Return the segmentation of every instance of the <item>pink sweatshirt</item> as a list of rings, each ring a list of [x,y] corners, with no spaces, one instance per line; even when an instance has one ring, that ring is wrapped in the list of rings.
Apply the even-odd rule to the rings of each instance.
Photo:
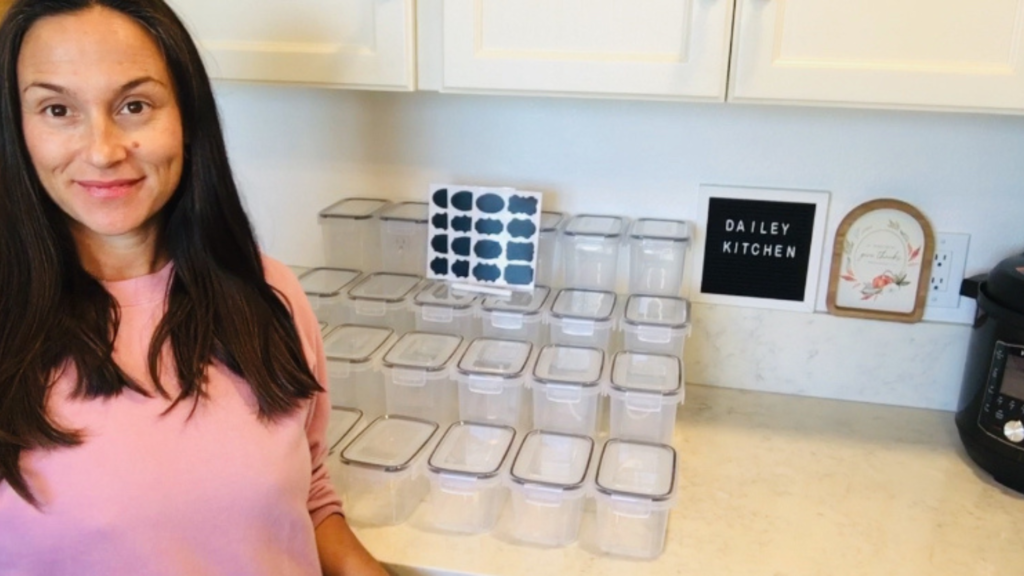
[[[89,576],[320,575],[313,527],[342,508],[326,473],[324,436],[329,414],[329,396],[323,392],[277,423],[264,423],[257,418],[257,405],[248,385],[218,364],[209,369],[208,398],[203,399],[190,419],[191,400],[162,415],[170,402],[157,394],[148,398],[129,390],[112,399],[88,400],[68,398],[74,378],[67,373],[55,384],[47,408],[60,424],[84,432],[84,443],[78,447],[24,453],[21,462],[33,492],[44,505],[40,512],[20,499],[6,483],[0,484],[0,576]],[[164,293],[173,268],[170,264],[154,275],[104,284],[121,305],[122,317],[113,357],[120,367],[138,382],[152,386],[146,367],[149,342],[164,309]],[[265,257],[266,279],[283,293],[291,306],[308,360],[319,382],[326,388],[325,362],[319,326],[296,278],[286,266]],[[175,379],[163,375],[162,382],[173,397],[177,392]]]

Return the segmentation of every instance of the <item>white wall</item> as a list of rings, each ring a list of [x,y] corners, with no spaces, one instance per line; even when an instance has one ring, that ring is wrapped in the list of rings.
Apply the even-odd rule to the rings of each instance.
[[[355,92],[281,86],[220,84],[218,94],[235,171],[266,251],[290,263],[313,265],[322,262],[316,212],[341,197],[354,195],[423,199],[430,182],[500,184],[545,191],[545,209],[694,219],[699,184],[724,184],[824,190],[831,192],[826,255],[839,220],[861,201],[894,196],[914,204],[927,215],[936,231],[971,233],[968,274],[985,271],[1002,258],[1023,248],[1024,117],[708,104]],[[687,347],[688,382],[944,409],[954,408],[970,328],[963,325],[928,323],[911,325],[837,318],[823,313],[805,314],[700,305],[695,308],[695,332]],[[822,304],[827,279],[822,278],[819,291]]]

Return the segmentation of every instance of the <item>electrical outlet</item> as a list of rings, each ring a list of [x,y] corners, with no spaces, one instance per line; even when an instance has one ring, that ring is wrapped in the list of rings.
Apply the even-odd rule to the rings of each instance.
[[[967,233],[936,233],[936,242],[929,281],[924,318],[925,320],[969,323],[973,313],[968,306],[962,306],[962,300],[969,300],[960,296],[960,286],[965,274],[967,253],[970,237]]]

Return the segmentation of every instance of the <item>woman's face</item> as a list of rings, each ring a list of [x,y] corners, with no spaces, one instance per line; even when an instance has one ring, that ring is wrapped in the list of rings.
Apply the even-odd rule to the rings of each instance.
[[[72,230],[81,246],[83,239],[94,245],[108,245],[113,241],[155,237],[158,224],[156,217],[177,188],[182,171],[184,153],[181,118],[171,78],[159,47],[145,29],[125,15],[107,8],[95,7],[65,15],[47,17],[34,24],[26,34],[17,63],[18,85],[22,101],[22,127],[31,161],[48,195],[70,218]]]

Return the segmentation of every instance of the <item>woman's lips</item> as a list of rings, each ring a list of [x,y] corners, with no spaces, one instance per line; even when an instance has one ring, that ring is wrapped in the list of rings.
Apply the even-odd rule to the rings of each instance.
[[[138,184],[142,182],[143,178],[137,178],[135,179],[101,180],[79,180],[75,183],[81,187],[91,196],[98,199],[113,199],[120,198],[130,193]]]

